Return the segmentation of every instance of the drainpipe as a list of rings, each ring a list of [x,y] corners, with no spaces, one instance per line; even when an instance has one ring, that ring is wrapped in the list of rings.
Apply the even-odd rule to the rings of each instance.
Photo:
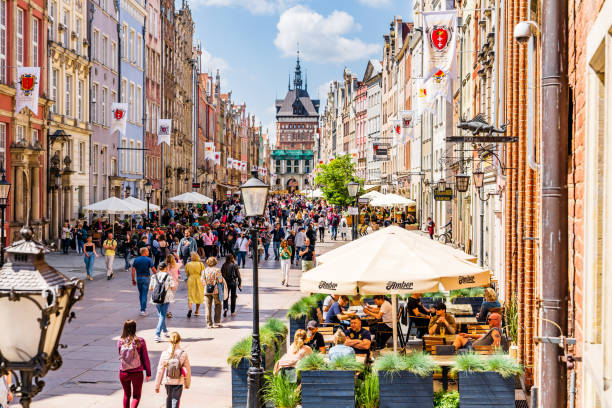
[[[541,319],[541,336],[546,337],[556,337],[567,333],[568,272],[568,201],[567,178],[568,135],[567,122],[569,105],[568,100],[568,29],[568,3],[555,0],[543,0],[541,8],[542,12],[542,77],[541,81],[542,97],[542,141],[541,174],[541,196],[542,266],[540,315]],[[567,402],[567,374],[566,367],[560,360],[564,351],[557,344],[540,343],[540,354],[539,379],[541,392],[540,407],[558,407],[565,406]],[[560,334],[557,324],[562,328]]]

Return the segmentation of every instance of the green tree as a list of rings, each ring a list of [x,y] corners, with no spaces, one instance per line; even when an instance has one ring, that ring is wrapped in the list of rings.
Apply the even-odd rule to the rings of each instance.
[[[328,203],[340,206],[344,206],[352,204],[354,199],[349,196],[347,185],[353,180],[363,184],[361,180],[354,176],[355,171],[354,166],[349,155],[344,155],[334,159],[330,163],[318,165],[315,179],[315,183],[320,186],[324,196]]]

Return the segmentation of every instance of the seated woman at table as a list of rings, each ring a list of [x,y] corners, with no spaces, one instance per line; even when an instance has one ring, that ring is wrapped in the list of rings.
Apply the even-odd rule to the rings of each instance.
[[[354,356],[355,352],[353,348],[345,345],[346,336],[342,330],[338,329],[334,336],[334,346],[330,348],[329,353],[329,357],[330,361],[333,361],[339,357],[351,355]]]
[[[371,336],[370,332],[362,327],[361,319],[357,316],[353,316],[350,320],[350,326],[345,332],[346,336],[349,338],[345,341],[345,345],[353,348],[356,354],[369,354],[371,343]]]
[[[492,288],[486,288],[484,292],[484,301],[481,306],[480,312],[477,315],[477,320],[480,322],[487,322],[487,317],[491,308],[497,308],[501,307],[501,305],[497,298],[497,294],[495,292]]]
[[[454,317],[451,315],[446,313],[446,305],[442,302],[438,302],[434,307],[436,314],[431,319],[429,323],[429,328],[428,330],[430,335],[438,335],[451,334],[451,335],[456,333],[456,323]]]
[[[327,313],[325,320],[325,324],[340,324],[340,320],[346,320],[350,318],[351,314],[346,312],[348,306],[349,300],[347,296],[343,295],[332,305]]]
[[[302,329],[300,329],[295,332],[293,344],[289,348],[286,354],[281,357],[276,363],[274,367],[274,374],[278,373],[283,368],[288,368],[295,367],[300,360],[313,352],[311,348],[305,344],[307,336],[306,331]]]
[[[492,346],[493,348],[497,348],[501,347],[505,352],[508,352],[509,346],[508,340],[506,338],[503,334],[501,327],[502,318],[500,314],[496,313],[491,313],[487,318],[490,329],[487,333],[482,335],[461,333],[455,338],[454,345],[456,350],[464,349],[471,350],[475,346]]]
[[[421,338],[426,332],[430,319],[430,315],[432,312],[432,310],[427,308],[422,305],[421,300],[421,293],[412,293],[407,302],[408,318],[412,320],[414,325],[417,329],[417,337]]]
[[[384,347],[387,341],[392,335],[392,305],[381,295],[377,295],[373,297],[375,306],[364,305],[363,311],[367,315],[374,317],[381,321],[376,323],[376,338],[377,346],[380,348]]]

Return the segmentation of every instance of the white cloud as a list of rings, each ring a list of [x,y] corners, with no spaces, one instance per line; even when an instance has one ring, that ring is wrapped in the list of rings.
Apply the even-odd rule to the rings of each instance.
[[[390,6],[392,2],[392,0],[358,0],[361,4],[375,8],[378,7],[383,7]]]
[[[274,43],[282,52],[284,56],[294,56],[299,42],[300,55],[306,60],[324,62],[341,62],[361,59],[372,55],[378,51],[379,45],[365,43],[357,38],[348,38],[348,34],[355,31],[359,31],[360,27],[351,15],[343,11],[334,11],[326,17],[302,5],[298,5],[283,12],[280,17],[277,25],[278,33]]]
[[[242,7],[254,14],[272,14],[281,11],[285,9],[296,0],[193,0],[193,5],[225,7]]]
[[[332,82],[331,80],[324,83],[317,88],[317,94],[316,96],[320,99],[322,104],[324,104],[327,100],[327,96],[330,89],[330,85],[331,85],[333,81]]]
[[[206,72],[215,73],[218,68],[220,71],[224,71],[229,68],[229,64],[223,58],[214,56],[204,49],[202,49],[201,59],[202,67],[203,71]]]

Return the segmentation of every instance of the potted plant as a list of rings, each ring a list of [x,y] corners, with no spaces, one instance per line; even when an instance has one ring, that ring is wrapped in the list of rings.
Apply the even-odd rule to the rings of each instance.
[[[289,320],[289,328],[290,340],[292,340],[296,331],[300,329],[305,330],[308,321],[316,318],[316,311],[317,303],[314,297],[309,296],[302,298],[292,305],[287,312],[287,317]]]
[[[298,364],[297,369],[301,377],[301,386],[302,408],[318,408],[323,406],[329,408],[346,408],[355,406],[355,373],[363,371],[363,364],[357,361],[354,356],[347,356],[338,358],[332,362],[326,363],[322,355],[318,353],[314,353],[301,360]]]
[[[387,354],[379,357],[373,366],[378,373],[380,396],[380,408],[394,407],[400,405],[404,407],[433,407],[433,373],[440,368],[429,355],[422,352],[414,352],[404,356],[396,354]]]
[[[279,373],[275,375],[269,374],[265,376],[266,384],[263,389],[263,398],[266,403],[271,403],[276,408],[296,408],[300,402],[300,392],[297,383],[293,383],[285,376]]]
[[[445,391],[441,390],[434,393],[434,408],[459,408],[459,393],[456,391]]]
[[[276,350],[275,361],[281,356],[286,353],[287,348],[286,341],[288,329],[285,323],[278,319],[274,318],[270,318],[262,327],[261,329],[265,331],[269,330],[274,334],[276,342]]]
[[[484,356],[471,353],[466,353],[457,356],[452,372],[458,373],[458,382],[461,408],[467,408],[488,407],[511,408],[515,407],[514,377],[522,372],[522,367],[510,356],[503,354],[498,354],[484,358]]]
[[[358,380],[356,395],[356,403],[359,408],[379,408],[379,379],[377,374],[370,371],[365,376],[363,380]]]
[[[231,368],[232,390],[232,406],[235,407],[245,406],[247,402],[247,372],[250,366],[251,351],[252,343],[252,336],[248,336],[237,342],[231,349],[227,361]],[[262,367],[267,371],[271,371],[275,362],[276,350],[276,337],[270,329],[262,327],[260,331],[260,340],[262,347]]]
[[[511,343],[509,350],[509,355],[518,361],[518,345],[517,347],[518,340],[519,318],[518,304],[516,296],[513,296],[506,304],[505,313],[506,331],[509,339]]]

